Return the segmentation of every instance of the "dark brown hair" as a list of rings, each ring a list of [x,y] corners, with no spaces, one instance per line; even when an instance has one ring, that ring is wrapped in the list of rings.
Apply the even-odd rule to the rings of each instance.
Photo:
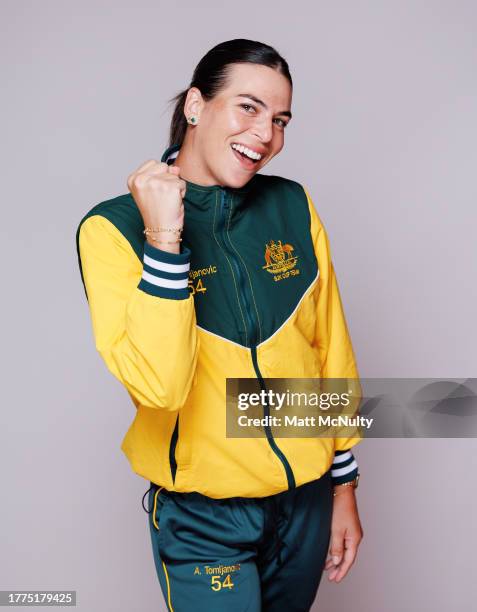
[[[187,121],[184,114],[184,106],[188,90],[192,87],[197,87],[205,100],[210,100],[225,86],[231,65],[237,63],[250,63],[264,65],[277,70],[287,78],[291,86],[293,85],[287,62],[274,48],[261,42],[244,39],[234,39],[220,43],[207,52],[195,68],[189,87],[174,96],[169,102],[175,104],[170,127],[169,146],[177,144],[182,145],[187,127]]]

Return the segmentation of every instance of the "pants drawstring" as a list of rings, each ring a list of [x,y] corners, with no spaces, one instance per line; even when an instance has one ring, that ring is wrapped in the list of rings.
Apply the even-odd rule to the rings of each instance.
[[[151,483],[149,488],[147,489],[142,498],[142,506],[145,512],[149,514],[152,512],[152,507],[151,509],[147,509],[144,504],[144,503],[146,496],[153,487],[154,485]]]

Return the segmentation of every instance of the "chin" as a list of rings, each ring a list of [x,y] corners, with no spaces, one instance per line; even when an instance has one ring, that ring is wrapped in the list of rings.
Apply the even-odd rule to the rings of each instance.
[[[236,188],[240,188],[246,185],[252,178],[257,172],[250,172],[248,173],[242,173],[238,174],[234,173],[226,174],[225,173],[223,182],[221,184],[226,187]]]

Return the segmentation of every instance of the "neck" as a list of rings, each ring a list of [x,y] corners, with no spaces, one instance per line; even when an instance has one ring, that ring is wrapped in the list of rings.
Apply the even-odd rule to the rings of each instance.
[[[217,180],[211,174],[200,155],[197,144],[194,140],[193,136],[188,131],[179,151],[178,155],[172,164],[180,168],[180,177],[185,180],[201,186],[210,186],[217,185]]]

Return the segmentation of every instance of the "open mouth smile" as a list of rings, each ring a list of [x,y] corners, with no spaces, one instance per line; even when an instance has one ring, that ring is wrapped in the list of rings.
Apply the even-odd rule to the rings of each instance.
[[[255,167],[262,158],[262,154],[239,143],[232,143],[231,148],[237,160],[241,163],[242,167],[247,169],[251,169]]]

